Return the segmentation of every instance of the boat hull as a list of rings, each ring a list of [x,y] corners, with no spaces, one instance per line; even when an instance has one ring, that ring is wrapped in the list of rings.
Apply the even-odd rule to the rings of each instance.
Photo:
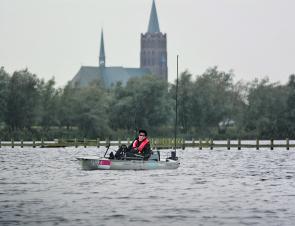
[[[147,161],[137,160],[117,160],[91,156],[87,157],[77,157],[77,159],[80,163],[83,170],[146,170],[167,169],[176,169],[179,167],[180,163],[181,162],[169,159],[165,161],[159,161],[151,160]]]

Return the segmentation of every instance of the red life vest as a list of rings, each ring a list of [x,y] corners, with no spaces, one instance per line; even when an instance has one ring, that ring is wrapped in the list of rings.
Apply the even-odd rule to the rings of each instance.
[[[137,139],[134,141],[132,146],[133,148],[137,148],[138,152],[141,153],[144,148],[149,142],[149,141],[147,138],[143,140],[139,146],[138,147],[139,141]]]

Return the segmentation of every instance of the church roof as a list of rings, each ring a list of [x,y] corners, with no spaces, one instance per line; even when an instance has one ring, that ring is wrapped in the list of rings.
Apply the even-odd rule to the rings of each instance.
[[[155,3],[155,1],[153,0],[152,7],[150,15],[149,25],[148,26],[148,33],[155,33],[160,32],[159,24],[158,19]]]
[[[103,30],[101,33],[101,40],[100,44],[101,42],[100,51],[100,57],[105,57],[104,41],[103,34]]]
[[[74,78],[73,77],[72,83],[73,85],[77,85],[81,87],[84,87],[89,85],[92,83],[101,80],[106,87],[110,87],[115,84],[121,81],[124,86],[127,82],[130,78],[142,76],[150,74],[150,71],[147,69],[135,68],[113,67],[98,67],[86,66],[82,66]]]
[[[101,35],[100,50],[99,61],[99,65],[105,65],[105,53],[104,44],[103,31],[101,31]]]

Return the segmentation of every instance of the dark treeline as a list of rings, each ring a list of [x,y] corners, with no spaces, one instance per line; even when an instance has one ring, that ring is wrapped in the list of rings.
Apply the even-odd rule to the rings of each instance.
[[[11,75],[2,67],[0,71],[0,139],[30,139],[76,138],[107,138],[115,139],[120,138],[133,137],[135,129],[142,128],[148,130],[150,136],[157,137],[173,137],[174,131],[175,109],[175,82],[171,84],[151,76],[131,79],[125,87],[118,83],[108,90],[99,81],[86,88],[75,88],[69,84],[62,88],[56,89],[54,78],[46,82],[27,70],[16,71]],[[285,85],[270,82],[267,78],[246,83],[233,81],[233,73],[218,71],[217,67],[209,68],[204,74],[195,77],[187,71],[183,72],[179,77],[178,110],[178,135],[187,138],[215,138],[223,139],[227,138],[256,139],[277,139],[294,138],[295,134],[295,75],[290,75],[289,82]]]

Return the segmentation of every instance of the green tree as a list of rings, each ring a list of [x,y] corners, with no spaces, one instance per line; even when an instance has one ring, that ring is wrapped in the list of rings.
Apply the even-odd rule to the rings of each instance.
[[[234,85],[232,90],[230,94],[228,105],[228,118],[234,121],[235,129],[233,134],[240,138],[244,135],[244,116],[247,106],[247,104],[248,86],[241,81],[240,81],[235,84]]]
[[[257,79],[250,84],[248,99],[248,106],[245,113],[245,126],[248,131],[252,131],[257,137],[266,138],[282,138],[281,130],[280,129],[280,125],[285,114],[287,105],[288,90],[283,86],[282,86],[277,83],[270,83],[268,78],[258,81]]]
[[[111,100],[110,107],[108,111],[109,112],[110,124],[111,128],[115,130],[126,130],[132,133],[135,128],[135,117],[131,117],[135,115],[135,109],[134,104],[135,98],[134,98],[132,90],[129,90],[122,86],[122,83],[117,83],[113,88],[111,91]]]
[[[57,115],[58,111],[57,108],[58,104],[59,96],[58,90],[55,89],[55,82],[54,78],[53,78],[46,82],[42,79],[41,81],[38,88],[39,89],[40,97],[40,113],[39,111],[40,124],[44,129],[49,130],[50,126],[54,126],[58,125],[58,119]]]
[[[4,70],[4,67],[1,67],[0,70],[0,126],[2,121],[3,123],[4,119],[5,113],[7,107],[8,91],[10,77],[8,73]]]
[[[58,91],[57,108],[57,114],[58,122],[60,127],[66,127],[68,131],[71,127],[75,125],[75,116],[74,109],[76,104],[78,104],[76,100],[76,95],[75,93],[76,89],[72,87],[72,86],[69,82],[63,89],[59,89]]]
[[[78,89],[75,90],[74,98],[74,105],[73,114],[74,124],[78,126],[83,136],[88,137],[96,138],[97,137],[105,137],[111,135],[111,130],[109,126],[109,120],[107,111],[109,106],[109,99],[108,95],[102,86],[96,84],[89,87]]]
[[[8,88],[9,88],[8,94],[7,105],[7,109],[5,117],[5,121],[8,126],[13,130],[17,129],[30,128],[35,122],[37,114],[37,109],[39,98],[37,86],[38,86],[39,81],[36,75],[30,73],[26,68],[25,70],[19,71],[14,72],[10,80]]]
[[[197,78],[194,84],[193,89],[192,107],[192,111],[194,115],[192,122],[199,132],[208,134],[212,128],[218,128],[219,122],[226,120],[231,119],[232,115],[233,81],[233,73],[231,72],[227,73],[218,71],[216,66],[208,69],[205,73]]]
[[[284,124],[283,122],[282,126],[286,132],[287,131],[286,137],[294,137],[295,135],[295,74],[293,74],[289,76],[289,80],[286,88],[288,89],[287,105],[285,119]]]
[[[191,121],[192,121],[194,116],[194,112],[192,112],[193,87],[192,76],[188,71],[184,71],[180,76],[178,84],[178,115],[178,125],[180,128],[182,133],[188,133],[190,130],[192,126]],[[175,96],[176,88],[176,82],[175,80],[175,84],[172,85],[170,92],[171,100],[172,98],[174,103],[175,102],[176,94]],[[175,106],[173,109],[175,110]]]
[[[171,119],[171,100],[168,94],[168,83],[153,76],[145,76],[143,77],[130,79],[125,87],[117,86],[114,90],[113,104],[111,104],[110,115],[113,128],[116,129],[123,128],[128,130],[133,129],[144,128],[150,131],[156,131],[156,128],[163,126]]]

